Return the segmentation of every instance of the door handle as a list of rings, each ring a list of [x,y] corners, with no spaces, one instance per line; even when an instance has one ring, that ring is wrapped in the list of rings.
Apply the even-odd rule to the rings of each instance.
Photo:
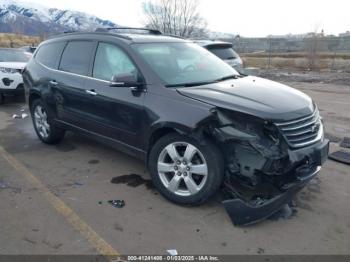
[[[57,86],[59,84],[54,80],[52,80],[48,82],[50,83],[50,84],[54,86]]]
[[[97,91],[96,93],[95,90],[91,89],[93,90],[86,90],[85,92],[90,95],[94,96],[98,95]]]
[[[141,89],[139,87],[135,86],[130,86],[132,87],[128,87],[133,91],[138,91]]]

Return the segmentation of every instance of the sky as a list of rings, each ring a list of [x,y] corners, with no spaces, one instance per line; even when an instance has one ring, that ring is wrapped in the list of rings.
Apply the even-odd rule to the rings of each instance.
[[[350,0],[245,0],[199,0],[199,8],[201,15],[208,21],[208,29],[221,32],[237,34],[249,37],[261,37],[269,35],[301,34],[304,33],[324,30],[325,34],[338,34],[346,31],[350,31]],[[22,2],[34,2],[49,7],[74,10],[86,12],[97,16],[101,18],[110,20],[118,24],[126,26],[142,26],[144,21],[142,10],[142,2],[145,0],[100,0],[96,1],[90,0],[22,0]]]

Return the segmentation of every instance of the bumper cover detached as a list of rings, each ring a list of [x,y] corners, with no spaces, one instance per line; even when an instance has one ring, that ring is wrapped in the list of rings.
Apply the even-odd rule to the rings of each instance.
[[[313,161],[314,167],[307,170],[296,172],[295,180],[282,186],[280,195],[278,194],[271,198],[267,199],[263,199],[256,201],[248,201],[239,197],[232,199],[225,200],[222,202],[228,214],[234,225],[250,225],[261,221],[269,217],[281,209],[286,204],[290,203],[297,192],[301,190],[306,184],[318,174],[321,169],[321,165],[326,161],[328,155],[329,141],[326,140],[316,146],[310,147],[304,150],[299,150],[295,152],[290,152],[292,156],[298,159],[307,156]]]

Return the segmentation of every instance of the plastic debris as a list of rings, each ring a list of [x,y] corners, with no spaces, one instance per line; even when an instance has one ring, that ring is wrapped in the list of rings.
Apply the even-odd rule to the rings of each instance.
[[[3,189],[7,188],[10,186],[6,183],[2,182],[0,182],[0,188]]]
[[[348,137],[344,137],[343,141],[341,142],[340,146],[344,148],[350,148],[350,138]]]
[[[172,256],[177,256],[178,254],[177,250],[175,249],[171,249],[167,250],[167,253]]]
[[[345,151],[336,151],[329,155],[328,157],[333,160],[344,164],[350,165],[350,153]]]
[[[119,208],[121,208],[125,206],[125,201],[123,200],[109,200],[108,203],[114,207]]]
[[[76,181],[74,183],[75,186],[82,186],[83,184],[83,183]]]
[[[11,117],[14,119],[24,119],[28,117],[28,114],[24,113],[20,114],[22,115],[15,114]]]

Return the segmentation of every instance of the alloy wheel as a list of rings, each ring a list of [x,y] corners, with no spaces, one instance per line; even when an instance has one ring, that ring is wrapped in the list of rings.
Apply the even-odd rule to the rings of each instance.
[[[186,142],[175,142],[166,146],[161,152],[159,156],[157,166],[158,170],[158,174],[164,186],[171,192],[177,195],[184,196],[191,196],[199,192],[204,186],[207,180],[208,174],[208,168],[206,160],[200,150],[191,144]]]
[[[34,114],[34,120],[36,128],[39,134],[42,138],[46,139],[49,137],[50,133],[50,126],[48,123],[47,119],[47,115],[46,110],[41,106],[39,105],[35,107]]]

